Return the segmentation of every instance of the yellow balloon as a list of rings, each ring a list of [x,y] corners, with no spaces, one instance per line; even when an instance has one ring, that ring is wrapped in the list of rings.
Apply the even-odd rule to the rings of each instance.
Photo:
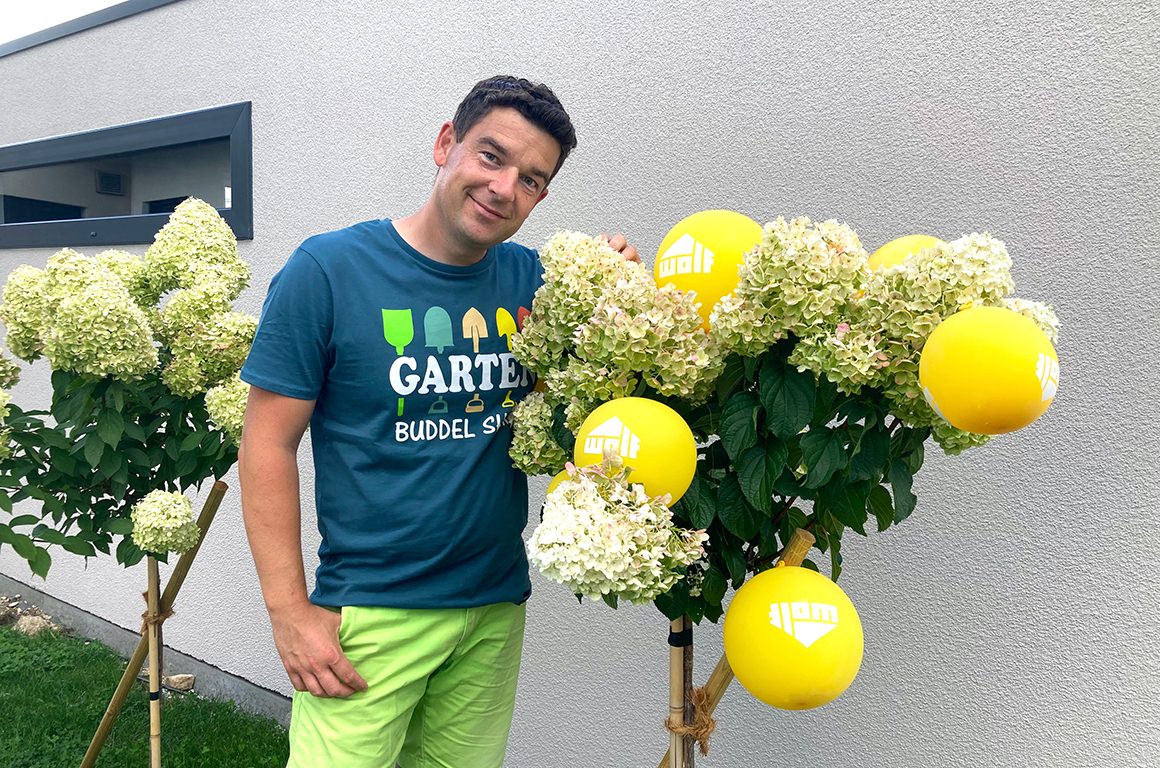
[[[919,381],[928,402],[941,417],[954,426],[969,432],[993,435],[1017,430],[1029,424],[1043,414],[1052,403],[1058,387],[1060,371],[1057,355],[1048,337],[1032,320],[1010,309],[980,306],[960,311],[940,323],[927,339],[920,357]]]
[[[696,443],[690,428],[675,410],[657,401],[636,397],[624,397],[607,402],[596,408],[584,421],[578,433],[574,451],[574,464],[581,467],[601,463],[606,449],[622,457],[625,465],[633,469],[628,482],[643,484],[649,496],[670,495],[673,504],[686,492],[693,479],[697,458]]]
[[[726,613],[723,630],[725,653],[738,681],[756,698],[775,707],[791,710],[811,709],[832,701],[848,688],[857,674],[863,657],[864,640],[861,623],[853,604],[841,589],[827,577],[804,567],[779,566],[755,576],[737,591]]]
[[[894,239],[877,249],[867,260],[868,269],[875,270],[895,266],[903,261],[911,255],[924,249],[933,247],[943,242],[939,239],[929,235],[915,234]]]
[[[570,476],[567,470],[563,470],[552,478],[548,485],[545,495],[549,494],[564,481],[570,478]]]
[[[762,226],[748,217],[730,210],[707,210],[688,216],[672,228],[661,243],[654,265],[654,275],[658,285],[671,284],[683,291],[694,291],[700,304],[699,312],[705,329],[709,329],[709,317],[717,302],[736,288],[739,280],[738,270],[745,254],[761,242],[763,234]]]

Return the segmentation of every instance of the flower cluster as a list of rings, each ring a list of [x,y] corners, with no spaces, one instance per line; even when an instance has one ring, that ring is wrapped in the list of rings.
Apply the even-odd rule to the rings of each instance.
[[[119,250],[107,250],[91,258],[66,248],[51,257],[44,270],[22,265],[12,272],[4,288],[0,318],[6,325],[8,347],[19,357],[30,361],[44,355],[55,369],[132,380],[156,371],[164,359],[163,379],[175,394],[190,398],[227,379],[237,371],[247,355],[258,322],[253,317],[231,311],[231,304],[249,282],[249,268],[238,254],[236,241],[228,226],[213,207],[192,197],[179,205],[143,257]],[[168,294],[168,302],[159,310],[157,304]]]
[[[134,506],[131,513],[132,527],[131,537],[136,545],[147,552],[159,554],[169,552],[184,553],[197,544],[200,532],[193,518],[191,501],[181,493],[156,490],[148,494]]]
[[[628,472],[618,457],[610,456],[603,464],[580,469],[568,464],[569,477],[547,496],[541,524],[534,531],[527,545],[529,558],[547,577],[564,585],[576,593],[593,599],[611,594],[633,603],[645,603],[668,591],[680,579],[684,568],[702,557],[708,536],[704,531],[674,528],[670,511],[663,502],[666,497],[650,498],[641,485],[628,483]]]
[[[147,314],[135,301],[119,274],[102,260],[86,257],[70,249],[63,249],[50,258],[44,271],[24,265],[14,270],[4,288],[0,319],[8,326],[8,346],[17,356],[30,361],[43,356],[48,358],[53,368],[97,376],[111,375],[128,380],[139,378],[158,367],[158,356]]]
[[[206,410],[211,420],[228,435],[235,445],[240,443],[246,405],[250,387],[236,373],[225,382],[208,390],[205,397]]]
[[[562,470],[568,457],[552,437],[553,412],[543,393],[533,391],[512,410],[512,443],[510,454],[516,467],[528,475],[555,474]]]
[[[587,413],[607,400],[632,394],[643,382],[660,394],[698,402],[706,399],[724,361],[711,338],[702,329],[695,296],[667,286],[658,287],[648,269],[639,263],[629,262],[603,240],[574,232],[562,232],[551,238],[539,254],[545,268],[544,285],[537,291],[530,315],[513,341],[513,351],[521,362],[544,380],[547,390],[546,401],[549,406],[564,405],[567,409],[567,427],[577,431]]]
[[[853,229],[834,220],[815,223],[805,216],[787,221],[781,217],[765,226],[762,243],[744,259],[737,288],[719,301],[710,319],[712,334],[725,349],[754,358],[791,333],[799,337],[808,336],[846,314],[866,278],[866,253]]]

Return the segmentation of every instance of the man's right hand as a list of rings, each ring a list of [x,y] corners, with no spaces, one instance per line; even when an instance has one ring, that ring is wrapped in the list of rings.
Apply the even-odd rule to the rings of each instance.
[[[287,673],[295,689],[308,692],[321,697],[346,697],[358,691],[366,690],[368,684],[358,673],[343,652],[337,636],[341,620],[340,614],[307,602],[280,609],[271,609],[270,614],[275,644]]]

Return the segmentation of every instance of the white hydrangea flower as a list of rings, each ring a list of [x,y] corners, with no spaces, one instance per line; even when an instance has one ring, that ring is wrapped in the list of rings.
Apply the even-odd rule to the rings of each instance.
[[[1004,301],[1004,306],[1027,317],[1036,323],[1054,345],[1057,341],[1060,327],[1060,321],[1052,306],[1040,302],[1027,300],[1019,298],[1009,298]]]
[[[681,578],[681,569],[702,558],[708,535],[703,531],[674,528],[666,497],[649,498],[640,484],[630,484],[620,458],[610,455],[604,464],[578,469],[569,463],[570,478],[560,483],[547,497],[542,520],[527,544],[529,559],[547,577],[592,600],[610,594],[633,603],[646,603],[671,589]]]
[[[131,537],[136,545],[147,552],[158,554],[169,552],[183,553],[197,545],[200,532],[194,520],[191,501],[182,493],[156,490],[148,494],[132,508],[131,517],[133,526]]]
[[[205,397],[206,409],[211,420],[228,435],[235,445],[240,443],[246,407],[250,386],[240,379],[240,375],[236,374],[222,384],[208,390]]]

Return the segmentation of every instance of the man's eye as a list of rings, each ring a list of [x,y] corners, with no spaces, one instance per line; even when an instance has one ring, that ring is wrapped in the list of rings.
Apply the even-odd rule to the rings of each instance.
[[[539,186],[538,182],[533,178],[529,176],[523,176],[522,179],[522,183],[530,190],[534,191],[538,190]]]
[[[498,164],[498,157],[492,153],[485,151],[481,151],[481,155],[485,161],[491,164]]]

